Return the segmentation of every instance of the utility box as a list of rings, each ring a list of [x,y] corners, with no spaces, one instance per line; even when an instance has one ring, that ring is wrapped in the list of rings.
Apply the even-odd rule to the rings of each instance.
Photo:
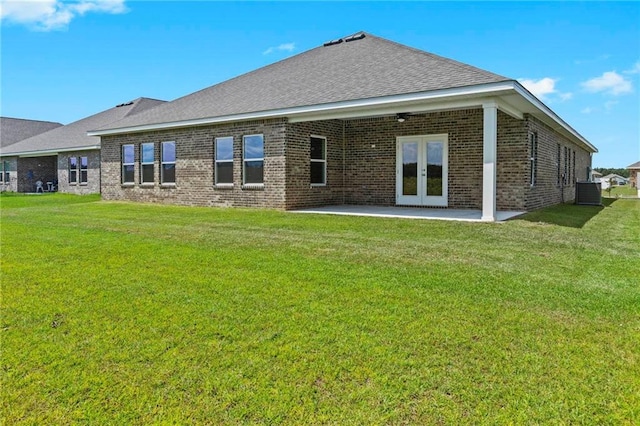
[[[601,184],[593,182],[577,182],[576,185],[575,204],[582,205],[602,205],[601,196]]]

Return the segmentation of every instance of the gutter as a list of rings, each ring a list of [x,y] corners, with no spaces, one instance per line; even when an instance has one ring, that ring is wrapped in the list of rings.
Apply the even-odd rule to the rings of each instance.
[[[574,129],[554,112],[533,95],[517,81],[513,81],[515,90],[529,102],[539,109],[552,119],[563,128],[570,133],[588,147],[596,154],[599,150]]]
[[[234,121],[240,121],[271,118],[289,117],[289,118],[304,114],[328,112],[359,108],[376,107],[400,103],[415,102],[462,96],[495,94],[497,92],[513,90],[513,84],[509,81],[502,82],[431,91],[355,100],[335,102],[331,103],[287,108],[272,110],[196,119],[134,126],[119,128],[93,130],[88,132],[87,136],[101,136],[169,129],[224,123]]]
[[[43,156],[56,155],[59,153],[81,151],[96,150],[100,150],[101,146],[99,144],[94,146],[88,146],[73,148],[54,149],[46,150],[21,151],[13,152],[4,152],[0,153],[0,157],[12,157],[16,156],[21,157],[38,157]]]
[[[453,108],[464,107],[464,102],[483,97],[496,97],[515,93],[519,95],[532,106],[547,116],[561,128],[575,138],[593,152],[598,152],[597,148],[515,80],[509,80],[500,82],[406,94],[396,95],[287,108],[196,119],[132,126],[120,128],[100,129],[87,132],[87,136],[104,136],[181,128],[250,120],[280,118],[286,117],[291,122],[322,119],[323,114],[327,115],[326,119],[350,118],[358,115],[358,111],[369,111],[373,114],[387,115],[393,113],[401,112],[410,105],[440,101],[445,108],[449,102]],[[514,108],[503,102],[498,102],[499,108],[508,114],[521,119],[521,114]],[[453,101],[461,98],[463,102],[458,105]],[[475,102],[479,106],[483,102]],[[467,102],[468,106],[474,102]]]

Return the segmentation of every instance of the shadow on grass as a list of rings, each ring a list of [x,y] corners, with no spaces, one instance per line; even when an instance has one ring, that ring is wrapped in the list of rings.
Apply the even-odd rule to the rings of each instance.
[[[570,204],[561,204],[531,212],[519,217],[518,219],[538,223],[544,223],[567,227],[578,228],[582,228],[585,224],[599,213],[606,208],[611,206],[617,199],[610,199],[603,198],[601,206],[593,206]]]

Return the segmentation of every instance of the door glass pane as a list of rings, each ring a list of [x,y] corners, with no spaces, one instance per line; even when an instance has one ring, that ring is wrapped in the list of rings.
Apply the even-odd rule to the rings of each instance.
[[[431,196],[443,196],[443,142],[427,142],[427,176],[426,195]]]
[[[402,195],[418,195],[417,188],[418,170],[418,166],[417,162],[418,158],[418,144],[414,142],[410,143],[406,143],[402,144],[402,159],[403,163],[402,180]]]

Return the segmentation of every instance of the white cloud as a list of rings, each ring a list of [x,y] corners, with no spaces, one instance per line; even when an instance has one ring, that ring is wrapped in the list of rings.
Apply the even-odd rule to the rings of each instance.
[[[630,81],[614,71],[606,72],[601,76],[593,78],[582,83],[582,85],[587,91],[596,93],[597,92],[603,92],[612,95],[619,95],[632,92],[632,85]]]
[[[518,81],[535,96],[542,100],[548,100],[549,96],[547,95],[557,94],[557,98],[564,102],[573,98],[573,94],[568,92],[566,93],[558,92],[555,87],[558,80],[548,77],[537,80],[529,79],[519,79]]]
[[[624,71],[625,74],[636,74],[640,73],[640,60],[638,61],[637,61],[631,69]]]
[[[590,107],[585,107],[587,108],[582,109],[580,112],[584,114],[590,114],[590,113],[594,112],[594,109]]]
[[[47,31],[65,29],[74,18],[90,12],[117,14],[127,12],[124,0],[82,0],[74,2],[65,2],[58,0],[26,0],[14,1],[0,0],[0,20],[26,25],[32,29],[40,31]]]
[[[539,98],[543,100],[545,96],[556,92],[555,88],[555,84],[557,80],[547,77],[538,80],[526,79],[519,79],[519,82],[529,91],[534,95]]]
[[[294,50],[295,48],[295,43],[291,42],[292,43],[283,43],[276,47],[270,47],[263,52],[264,55],[267,55],[277,50],[280,51],[286,51],[290,52]]]

